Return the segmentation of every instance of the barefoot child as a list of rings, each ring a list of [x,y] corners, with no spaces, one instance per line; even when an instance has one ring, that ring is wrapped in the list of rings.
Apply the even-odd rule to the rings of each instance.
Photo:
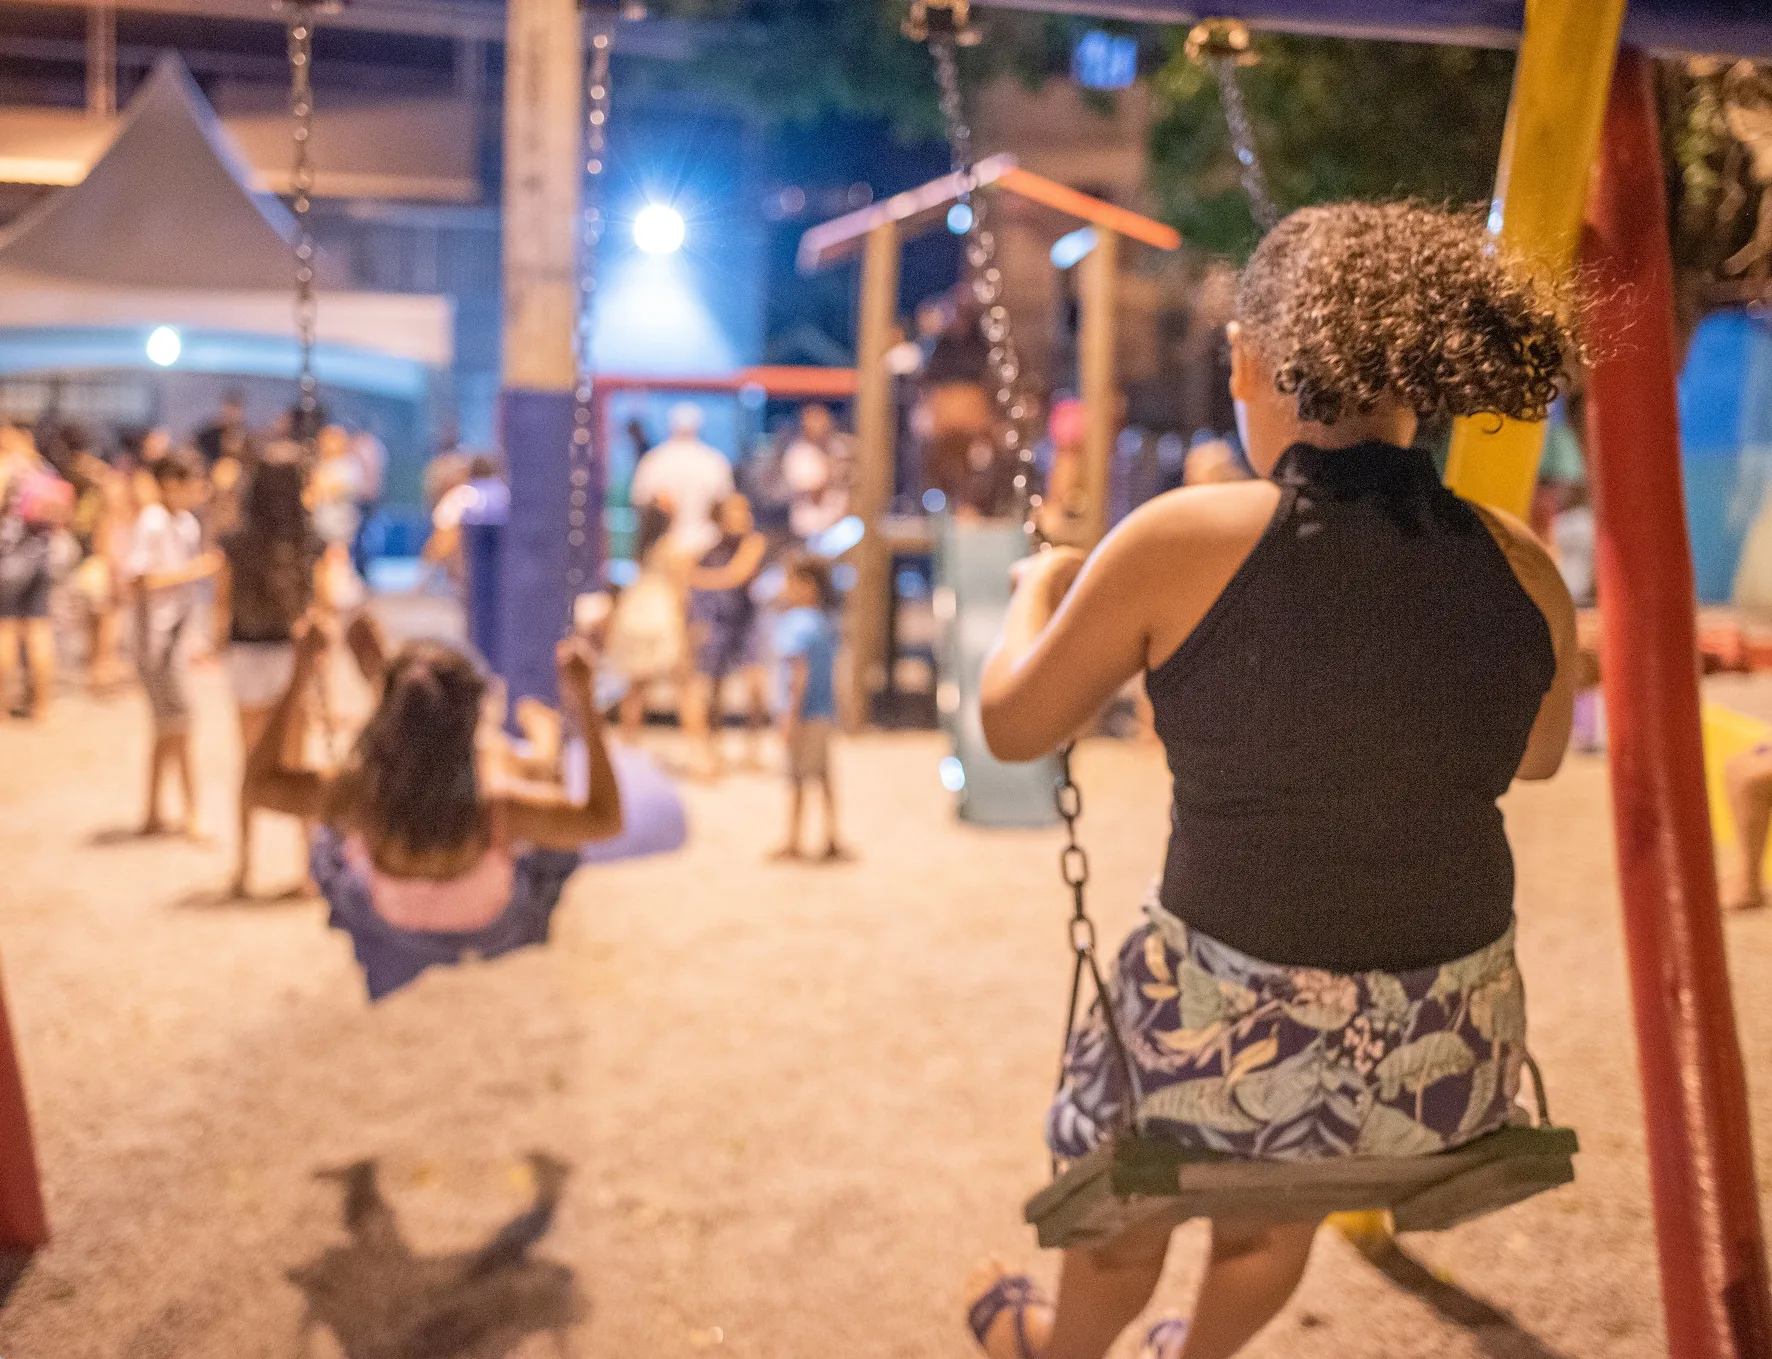
[[[834,668],[839,639],[834,616],[836,600],[828,566],[818,558],[800,557],[789,566],[783,594],[784,611],[775,629],[775,652],[781,664],[780,717],[791,795],[787,842],[775,857],[798,858],[805,787],[808,782],[818,782],[824,799],[826,845],[824,857],[833,860],[845,857],[836,832],[836,805],[830,758],[836,718]]]
[[[136,591],[136,641],[140,674],[153,720],[153,737],[143,834],[156,834],[162,829],[159,796],[162,780],[169,766],[177,772],[183,796],[181,832],[195,838],[198,801],[189,746],[190,711],[187,651],[197,604],[196,585],[214,575],[221,564],[218,554],[200,552],[201,530],[193,511],[204,491],[195,461],[181,450],[157,460],[152,471],[159,499],[142,506],[132,531],[126,571]]]

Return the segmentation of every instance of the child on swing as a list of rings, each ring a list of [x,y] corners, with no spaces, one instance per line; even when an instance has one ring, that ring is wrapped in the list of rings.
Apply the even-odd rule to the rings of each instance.
[[[1574,605],[1550,556],[1519,521],[1462,500],[1440,483],[1430,454],[1410,446],[1422,418],[1481,415],[1543,420],[1573,350],[1561,301],[1497,247],[1476,218],[1405,205],[1344,204],[1295,212],[1263,240],[1240,281],[1231,381],[1255,481],[1171,491],[1134,512],[1090,556],[1055,548],[1027,562],[981,688],[985,735],[999,758],[1027,761],[1059,747],[1129,678],[1143,671],[1175,784],[1167,868],[1118,959],[1110,996],[1135,1083],[1130,1089],[1098,1005],[1072,1042],[1046,1131],[1060,1159],[1080,1158],[1139,1114],[1146,1132],[1204,1152],[1267,1160],[1414,1156],[1461,1146],[1510,1122],[1526,1043],[1525,997],[1513,953],[1513,863],[1497,801],[1514,779],[1546,779],[1557,771],[1570,736],[1577,650]],[[1165,1221],[1101,1247],[1068,1250],[1055,1303],[1026,1277],[991,1268],[974,1280],[970,1329],[993,1359],[1100,1359],[1152,1298],[1175,1222]],[[1239,1351],[1283,1306],[1302,1277],[1318,1222],[1264,1223],[1214,1220],[1210,1258],[1191,1322],[1161,1321],[1145,1336],[1145,1359],[1222,1359]]]
[[[489,958],[547,940],[552,915],[584,844],[620,833],[622,805],[603,737],[589,646],[577,638],[559,643],[556,657],[562,708],[588,750],[588,790],[580,797],[566,791],[557,761],[547,770],[514,760],[502,734],[487,730],[487,678],[473,659],[456,647],[433,641],[411,641],[389,656],[371,617],[360,613],[347,630],[347,644],[380,697],[341,769],[331,773],[302,768],[289,758],[299,744],[303,699],[329,643],[312,615],[294,629],[294,674],[247,760],[245,803],[320,823],[311,845],[311,871],[330,908],[330,923],[351,935],[372,1001],[403,987],[430,966],[455,964],[468,954]]]

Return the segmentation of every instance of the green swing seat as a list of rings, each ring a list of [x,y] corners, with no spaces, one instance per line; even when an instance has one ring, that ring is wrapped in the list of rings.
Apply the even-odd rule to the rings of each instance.
[[[1306,1221],[1344,1212],[1389,1210],[1398,1231],[1444,1230],[1573,1181],[1577,1134],[1544,1121],[1535,1126],[1507,1126],[1452,1151],[1409,1158],[1344,1158],[1306,1162],[1253,1161],[1194,1151],[1149,1134],[1126,1133],[1074,1162],[1026,1204],[1025,1215],[1045,1249],[1101,1244],[1166,1217],[1174,1226],[1195,1216],[1254,1223]]]

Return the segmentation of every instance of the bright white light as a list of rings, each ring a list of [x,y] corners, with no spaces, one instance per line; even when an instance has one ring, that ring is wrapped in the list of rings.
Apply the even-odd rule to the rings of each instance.
[[[682,247],[686,234],[686,225],[681,213],[668,205],[654,203],[642,208],[635,218],[633,226],[633,237],[638,248],[645,253],[655,255],[671,255]]]
[[[958,793],[965,788],[966,779],[963,763],[955,756],[946,756],[939,762],[938,775],[943,788],[950,793]]]
[[[945,221],[949,230],[953,235],[965,235],[971,228],[974,221],[974,210],[966,203],[956,203],[950,208]]]
[[[154,364],[161,367],[169,367],[176,363],[182,352],[182,341],[178,331],[169,326],[162,325],[154,329],[147,338],[145,349],[148,359]]]

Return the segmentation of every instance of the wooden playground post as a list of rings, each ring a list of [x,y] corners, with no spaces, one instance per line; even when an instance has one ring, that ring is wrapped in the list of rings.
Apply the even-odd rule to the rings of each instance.
[[[1681,485],[1671,262],[1663,170],[1650,63],[1629,49],[1618,59],[1588,214],[1585,259],[1599,278],[1590,320],[1600,355],[1590,369],[1587,427],[1598,524],[1598,577],[1615,827],[1669,1353],[1677,1359],[1761,1359],[1772,1354],[1772,1321],[1744,1072],[1731,999],[1712,848],[1701,740],[1693,574]]]
[[[1503,243],[1555,276],[1565,275],[1575,260],[1591,168],[1597,152],[1609,78],[1626,7],[1625,0],[1529,0],[1503,142],[1492,220]],[[1490,419],[1479,417],[1457,423],[1445,477],[1449,485],[1462,495],[1524,518],[1528,511],[1543,448],[1544,423],[1504,420],[1498,430]]]
[[[856,582],[851,594],[850,625],[851,700],[846,716],[863,725],[869,720],[872,693],[885,684],[887,612],[892,606],[891,549],[884,537],[884,517],[894,485],[896,424],[891,376],[885,358],[893,343],[897,314],[901,244],[897,221],[888,218],[871,227],[866,236],[859,301],[857,357],[857,389],[854,410],[856,445],[852,511],[862,519],[865,531],[855,556]]]
[[[1110,469],[1121,415],[1116,363],[1117,289],[1119,265],[1119,234],[1107,226],[1096,226],[1097,242],[1079,264],[1080,333],[1079,338],[1079,389],[1084,409],[1083,476],[1087,540],[1092,546],[1106,534]]]

